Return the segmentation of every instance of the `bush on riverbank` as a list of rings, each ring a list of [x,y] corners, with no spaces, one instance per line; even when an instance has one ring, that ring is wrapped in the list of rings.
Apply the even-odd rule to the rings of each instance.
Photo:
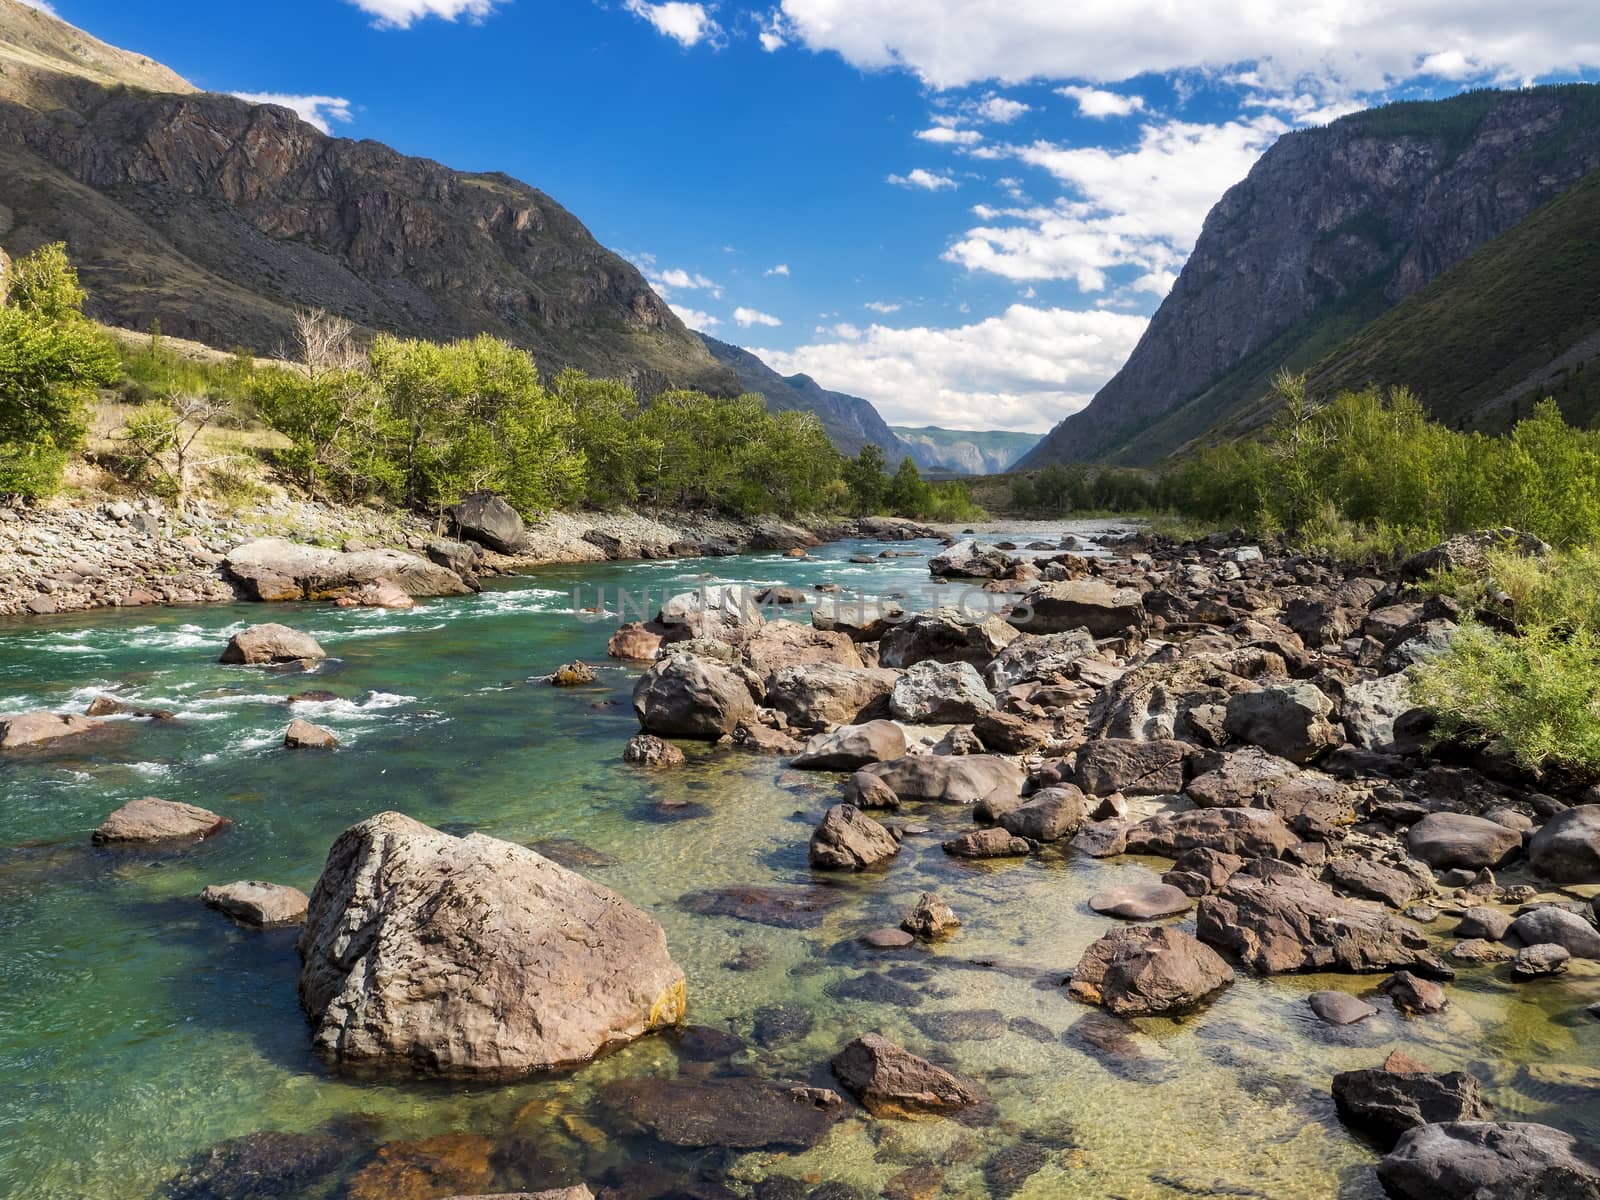
[[[1411,687],[1413,699],[1438,713],[1440,737],[1481,739],[1510,753],[1526,768],[1553,767],[1587,779],[1600,779],[1600,550],[1590,545],[1540,560],[1511,553],[1490,553],[1488,573],[1440,578],[1435,585],[1452,592],[1477,615],[1463,623],[1445,655],[1417,669]]]

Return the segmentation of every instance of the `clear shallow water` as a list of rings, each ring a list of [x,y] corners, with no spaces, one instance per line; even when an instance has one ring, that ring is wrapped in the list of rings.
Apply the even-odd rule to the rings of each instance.
[[[277,605],[115,613],[0,627],[0,710],[79,709],[100,691],[181,714],[171,725],[130,722],[84,750],[0,767],[0,1194],[15,1197],[149,1198],[192,1155],[221,1139],[263,1130],[352,1129],[382,1142],[459,1131],[534,1147],[555,1181],[598,1180],[648,1162],[679,1176],[712,1166],[748,1183],[772,1174],[848,1181],[870,1196],[908,1166],[938,1165],[947,1196],[1166,1198],[1187,1195],[1377,1198],[1369,1151],[1335,1121],[1327,1086],[1334,1071],[1376,1064],[1391,1047],[1481,1075],[1505,1117],[1544,1121],[1600,1141],[1600,1107],[1591,1093],[1529,1078],[1527,1063],[1600,1067],[1600,1026],[1581,1010],[1598,992],[1590,965],[1561,980],[1518,988],[1490,971],[1464,972],[1444,1016],[1406,1022],[1389,1014],[1342,1032],[1311,1019],[1304,995],[1326,985],[1368,993],[1378,978],[1246,979],[1189,1021],[1117,1024],[1066,998],[1058,978],[1108,923],[1085,906],[1091,893],[1165,864],[1056,854],[997,865],[958,864],[938,850],[946,831],[968,827],[964,813],[924,808],[907,814],[933,826],[880,875],[822,881],[844,898],[813,925],[793,930],[686,911],[683,894],[724,885],[811,885],[805,841],[839,782],[745,754],[699,754],[685,771],[646,776],[619,761],[635,725],[627,700],[635,673],[603,658],[608,628],[570,615],[575,585],[682,590],[700,581],[809,584],[828,579],[875,592],[928,585],[923,559],[850,565],[847,556],[884,547],[843,544],[801,563],[766,555],[731,560],[550,569],[471,598],[430,603],[406,614]],[[568,838],[596,853],[581,869],[657,914],[690,981],[691,1020],[750,1041],[736,1062],[774,1077],[827,1082],[826,1060],[850,1037],[873,1028],[983,1081],[995,1102],[993,1123],[844,1121],[815,1149],[801,1154],[676,1152],[624,1132],[595,1090],[614,1079],[690,1072],[667,1039],[650,1038],[571,1076],[510,1086],[374,1083],[330,1077],[312,1055],[296,996],[294,933],[243,931],[193,899],[205,884],[254,877],[312,888],[331,840],[349,824],[389,807],[443,827],[529,843]],[[94,851],[87,835],[114,807],[143,794],[199,803],[238,820],[230,833],[179,854]],[[311,676],[222,667],[214,661],[231,630],[269,618],[311,631],[335,657]],[[922,890],[937,889],[967,922],[961,936],[939,947],[872,956],[854,944],[861,932],[894,923]],[[810,1012],[810,1032],[768,1047],[754,1041],[756,1010],[781,1003]],[[294,755],[279,748],[291,714],[329,726],[345,743],[335,755]],[[537,677],[578,656],[601,667],[594,689],[555,690]],[[282,698],[314,687],[342,700],[285,709]],[[938,1015],[980,1011],[953,1032]],[[486,1190],[529,1182],[501,1172]]]

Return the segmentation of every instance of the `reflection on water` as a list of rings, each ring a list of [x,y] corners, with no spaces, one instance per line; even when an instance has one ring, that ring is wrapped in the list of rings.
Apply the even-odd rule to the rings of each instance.
[[[872,592],[927,584],[922,559],[847,563],[882,546],[845,543],[800,563],[770,554],[718,561],[552,569],[479,595],[390,614],[305,606],[270,613],[317,636],[335,658],[312,676],[223,668],[213,661],[231,631],[268,615],[259,607],[110,614],[9,626],[0,636],[0,711],[81,707],[100,691],[179,714],[173,723],[126,722],[87,749],[1,766],[0,852],[0,1190],[11,1197],[150,1197],[188,1158],[219,1140],[267,1130],[320,1135],[296,1146],[311,1174],[302,1194],[435,1195],[609,1181],[624,1195],[656,1195],[671,1181],[710,1177],[743,1195],[768,1177],[848,1183],[862,1194],[985,1196],[1377,1198],[1369,1151],[1334,1120],[1328,1078],[1402,1046],[1431,1065],[1476,1072],[1506,1118],[1540,1120],[1600,1140],[1591,1071],[1600,1066],[1590,966],[1543,984],[1515,988],[1500,972],[1465,972],[1443,1016],[1407,1022],[1391,1013],[1344,1030],[1318,1024],[1303,999],[1325,985],[1368,991],[1378,980],[1241,979],[1210,1009],[1185,1021],[1119,1021],[1068,1000],[1060,978],[1107,923],[1085,905],[1093,891],[1145,878],[1163,864],[1059,854],[989,865],[952,861],[938,847],[966,816],[933,807],[888,871],[863,877],[812,879],[804,847],[838,780],[788,771],[776,759],[699,751],[684,770],[648,776],[621,764],[634,671],[604,661],[605,630],[566,613],[574,586],[685,588],[703,581],[807,585],[831,580]],[[205,884],[254,877],[311,888],[332,838],[353,821],[390,807],[455,832],[472,829],[541,848],[654,911],[690,981],[691,1020],[723,1036],[647,1039],[572,1075],[510,1087],[331,1078],[312,1057],[297,1001],[294,933],[243,931],[192,899]],[[993,1104],[966,1120],[840,1121],[811,1149],[741,1151],[668,1145],[637,1124],[637,1080],[679,1078],[674,1098],[737,1108],[752,1077],[829,1084],[826,1062],[850,1037],[873,1029],[981,1081]],[[145,793],[202,804],[239,822],[226,836],[177,854],[91,850],[86,836],[112,808]],[[898,920],[924,890],[938,890],[965,921],[959,937],[933,948],[868,952],[858,936]],[[292,714],[327,725],[345,747],[310,759],[278,748]],[[574,657],[600,664],[598,684],[566,692],[536,680]],[[778,889],[801,904],[713,904],[706,897],[730,887]],[[285,698],[313,688],[337,697],[285,707]]]

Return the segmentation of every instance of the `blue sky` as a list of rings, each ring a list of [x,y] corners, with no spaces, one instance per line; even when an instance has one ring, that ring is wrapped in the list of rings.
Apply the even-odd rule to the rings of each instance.
[[[108,42],[151,55],[206,89],[282,98],[341,136],[372,138],[465,170],[502,170],[541,188],[579,216],[602,242],[636,260],[691,325],[759,351],[775,366],[872,399],[892,422],[1043,431],[1083,403],[1122,363],[1184,260],[1208,208],[1281,133],[1387,99],[1450,94],[1465,87],[1591,77],[1600,61],[1600,22],[1590,0],[1186,0],[773,0],[757,5],[639,0],[276,0],[266,5],[194,0],[51,0],[57,14]]]

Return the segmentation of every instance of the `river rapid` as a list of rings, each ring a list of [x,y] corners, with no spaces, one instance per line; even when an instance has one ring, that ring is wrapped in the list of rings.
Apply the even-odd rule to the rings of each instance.
[[[604,658],[610,628],[573,612],[622,587],[659,598],[706,582],[811,585],[828,580],[871,594],[930,586],[922,557],[851,564],[850,557],[935,543],[829,545],[801,562],[773,555],[548,569],[404,612],[260,604],[110,612],[0,626],[0,711],[80,711],[98,693],[178,713],[174,722],[125,722],[90,748],[0,763],[0,1195],[20,1199],[144,1200],[213,1142],[261,1131],[329,1132],[363,1147],[454,1132],[476,1192],[586,1182],[624,1197],[661,1195],[648,1181],[717,1180],[743,1196],[774,1177],[854,1188],[818,1194],[874,1197],[918,1175],[944,1197],[1269,1197],[1273,1200],[1376,1200],[1375,1153],[1336,1121],[1329,1078],[1402,1048],[1435,1068],[1476,1072],[1504,1119],[1541,1121],[1600,1142],[1600,1041],[1583,1006],[1596,998],[1594,963],[1536,987],[1518,988],[1487,972],[1465,973],[1445,1014],[1407,1022],[1380,999],[1380,1017],[1340,1030],[1317,1022],[1304,997],[1327,985],[1369,992],[1382,978],[1240,978],[1215,1004],[1189,1019],[1119,1022],[1069,999],[1060,978],[1110,922],[1086,907],[1094,891],[1163,871],[1161,860],[1094,860],[1066,850],[984,864],[948,859],[939,841],[971,826],[966,812],[914,807],[900,815],[928,825],[885,871],[850,878],[814,877],[805,854],[810,830],[838,793],[838,777],[789,771],[777,758],[691,747],[688,767],[649,775],[620,761],[636,723],[627,700],[638,671]],[[292,931],[244,930],[195,899],[205,884],[257,878],[312,889],[332,840],[351,823],[389,808],[457,833],[474,830],[544,850],[654,913],[689,981],[690,1021],[740,1038],[718,1069],[829,1085],[828,1059],[855,1035],[874,1030],[980,1081],[994,1102],[978,1119],[890,1122],[848,1117],[805,1153],[673,1149],[627,1126],[599,1093],[618,1078],[710,1074],[688,1043],[653,1036],[569,1075],[508,1085],[358,1080],[331,1075],[310,1051]],[[178,853],[95,850],[88,835],[112,809],[144,794],[201,804],[237,821],[227,833]],[[720,885],[816,885],[840,900],[797,929],[693,912],[681,898]],[[309,676],[221,666],[215,660],[233,631],[269,619],[311,632],[333,657]],[[961,935],[937,946],[874,954],[858,936],[898,921],[923,890],[937,890],[965,921]],[[280,744],[291,715],[329,727],[344,744],[333,754],[287,753]],[[599,669],[594,687],[555,690],[540,677],[579,657]],[[450,1195],[462,1189],[433,1175],[392,1197]],[[346,1171],[303,1195],[345,1196],[359,1153]],[[286,696],[324,688],[340,699],[285,707]]]

